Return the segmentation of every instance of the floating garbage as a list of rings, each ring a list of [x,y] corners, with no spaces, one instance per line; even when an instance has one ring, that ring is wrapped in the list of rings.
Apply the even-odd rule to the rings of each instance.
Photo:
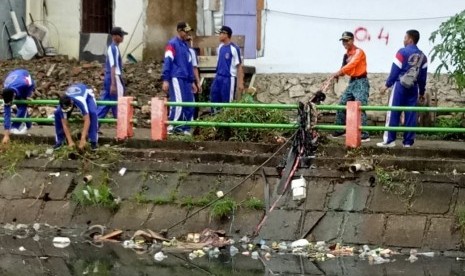
[[[409,263],[412,263],[418,260],[418,256],[417,258],[416,255],[410,255],[408,259],[407,260],[411,262]]]
[[[59,248],[65,248],[70,245],[71,240],[67,237],[54,237],[53,242],[54,247]]]
[[[249,243],[250,242],[250,238],[246,236],[243,236],[240,240],[240,242],[245,243]]]
[[[200,241],[200,233],[188,233],[186,240],[186,242],[188,242],[199,243]]]
[[[305,239],[301,239],[296,241],[295,241],[291,243],[291,248],[300,248],[307,247],[309,245],[309,241]]]
[[[408,262],[409,260],[411,264],[412,263],[418,260],[417,254],[417,250],[415,249],[411,249],[410,251],[410,255],[408,259],[407,260]]]
[[[209,257],[212,258],[218,258],[220,254],[220,250],[216,247],[214,249],[209,251],[208,254],[209,252]]]
[[[192,260],[196,258],[200,258],[206,255],[204,251],[199,249],[194,251],[189,254],[189,259]]]
[[[125,173],[127,169],[124,167],[120,169],[119,172],[120,176],[124,176]]]
[[[87,183],[93,180],[91,179],[93,178],[92,175],[87,175],[85,176],[84,176],[83,180],[86,184]]]
[[[167,256],[162,252],[161,251],[159,252],[154,255],[154,259],[159,262],[163,261],[165,259],[169,257]]]
[[[279,251],[287,251],[288,249],[288,247],[286,243],[284,242],[282,242],[278,244]]]
[[[239,249],[233,246],[230,246],[230,254],[232,257],[236,255],[239,251]]]
[[[259,257],[259,253],[257,251],[253,251],[255,252],[252,252],[251,257],[252,259],[257,260]]]
[[[96,235],[94,236],[94,240],[101,241],[118,241],[119,236],[124,232],[121,230],[116,230],[104,235]]]
[[[33,224],[33,228],[35,231],[39,231],[40,227],[40,224],[39,223],[35,223]]]
[[[434,257],[435,255],[435,253],[433,252],[419,252],[421,253],[417,253],[417,255],[421,255],[427,257]]]
[[[222,198],[224,195],[224,193],[222,191],[218,191],[216,194],[218,198]]]
[[[60,172],[55,172],[57,173],[49,173],[49,176],[59,177],[60,176]]]
[[[265,244],[262,244],[260,247],[261,250],[264,251],[268,252],[271,251],[271,248]]]
[[[137,246],[135,242],[132,240],[127,240],[123,241],[123,247],[126,248],[131,249],[139,247],[140,246]]]
[[[24,252],[22,251],[26,251],[26,250],[22,245],[20,248],[19,246],[19,251]]]

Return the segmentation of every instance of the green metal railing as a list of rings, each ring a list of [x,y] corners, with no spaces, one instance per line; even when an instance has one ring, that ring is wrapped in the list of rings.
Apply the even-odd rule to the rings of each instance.
[[[37,105],[57,105],[59,104],[59,100],[13,100],[13,104],[18,104]],[[96,101],[97,105],[106,106],[117,106],[117,101],[106,101],[98,100]],[[138,101],[133,101],[131,105],[136,106],[138,105]],[[4,104],[3,100],[0,100],[0,104]]]
[[[221,103],[199,102],[167,102],[166,105],[169,106],[192,107],[202,107],[225,108],[236,108],[267,109],[297,109],[299,105],[295,104],[273,104],[251,103]],[[361,106],[361,111],[404,111],[427,112],[465,112],[465,108],[453,107],[421,107],[399,106],[394,107],[384,106]],[[346,110],[346,106],[342,105],[317,105],[317,110]]]
[[[175,126],[190,126],[213,127],[223,127],[246,128],[261,128],[265,129],[266,128],[289,129],[296,129],[298,124],[276,124],[256,123],[234,122],[217,122],[195,121],[168,121],[167,124]]]
[[[194,121],[168,121],[167,125],[181,126],[220,127],[256,128],[268,128],[295,129],[299,126],[295,123],[281,124],[251,123],[241,122],[216,122]],[[297,109],[298,104],[268,104],[246,103],[218,103],[200,102],[196,103],[192,102],[167,102],[166,106],[201,107],[239,108],[264,109]],[[427,112],[465,112],[465,108],[451,107],[418,107],[400,106],[396,107],[382,106],[361,106],[361,111],[404,111]],[[451,128],[429,127],[406,127],[368,126],[361,126],[360,129],[364,131],[392,131],[439,132],[465,133],[465,128]],[[322,131],[346,130],[344,125],[316,125],[315,128]],[[342,105],[318,105],[317,110],[346,110],[346,106]]]
[[[52,118],[11,118],[11,122],[26,122],[45,123],[54,123],[54,119]],[[117,121],[116,119],[112,118],[105,118],[101,119],[98,119],[98,122],[101,123],[116,123]],[[83,121],[76,119],[72,118],[68,121]],[[2,117],[0,117],[0,122],[4,122],[4,118]]]
[[[46,99],[44,100],[13,100],[13,104],[41,105],[58,105],[60,100],[50,100]],[[54,123],[54,118],[11,118],[11,122],[31,122],[48,124],[50,123]],[[96,101],[97,105],[104,106],[117,106],[117,101],[103,101],[100,100]],[[112,124],[117,123],[117,120],[113,118],[103,118],[98,120],[99,123],[108,123]],[[131,103],[134,107],[138,105],[138,101],[134,101]],[[0,116],[0,122],[4,122],[4,118]],[[77,121],[81,121],[73,118],[69,122]],[[137,123],[137,119],[133,119],[132,122]],[[5,103],[0,98],[0,104]]]
[[[179,126],[220,127],[249,128],[260,128],[295,129],[298,127],[297,123],[289,123],[285,124],[269,123],[227,122],[195,121],[168,121],[167,125]],[[283,109],[292,110],[298,108],[298,104],[273,104],[251,103],[229,103],[193,102],[167,102],[166,106],[197,107],[230,108],[272,109]],[[366,111],[404,111],[427,112],[465,112],[465,108],[451,107],[408,107],[402,106],[398,107],[380,106],[361,106],[361,110]],[[404,131],[427,132],[444,132],[465,133],[465,128],[450,128],[428,127],[400,127],[372,126],[361,126],[360,129],[364,131]],[[58,100],[14,100],[13,104],[42,105],[58,105]],[[47,118],[12,118],[11,122],[25,122],[48,123],[53,123],[55,119]],[[316,129],[324,131],[345,130],[345,126],[341,125],[316,125]],[[347,106],[339,105],[318,105],[317,110],[345,110]],[[117,101],[97,101],[97,105],[113,106],[117,106]],[[116,123],[116,119],[104,118],[106,119],[99,119],[99,123]],[[133,101],[131,105],[137,105],[137,101]],[[0,118],[0,122],[4,122],[4,118]],[[0,99],[0,104],[4,102]],[[138,122],[134,118],[133,122]]]
[[[221,103],[201,102],[167,102],[166,105],[169,106],[192,107],[202,107],[225,108],[248,108],[257,109],[261,108],[266,109],[297,109],[299,105],[295,104],[270,104],[248,103]]]

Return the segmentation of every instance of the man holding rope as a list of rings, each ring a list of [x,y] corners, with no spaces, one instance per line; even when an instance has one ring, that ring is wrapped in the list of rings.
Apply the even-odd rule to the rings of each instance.
[[[335,78],[346,75],[350,76],[349,85],[343,93],[340,100],[339,105],[345,105],[349,101],[360,101],[362,105],[368,105],[369,90],[370,86],[367,77],[367,67],[366,56],[363,50],[354,45],[354,34],[347,31],[343,33],[341,38],[342,44],[347,51],[343,59],[343,63],[341,69],[332,75]],[[335,125],[345,125],[346,117],[345,111],[337,111]],[[366,142],[370,141],[369,132],[362,132],[361,141]],[[337,131],[332,134],[333,138],[344,136],[346,131]],[[362,117],[362,125],[367,126],[367,117],[365,112],[363,110]]]

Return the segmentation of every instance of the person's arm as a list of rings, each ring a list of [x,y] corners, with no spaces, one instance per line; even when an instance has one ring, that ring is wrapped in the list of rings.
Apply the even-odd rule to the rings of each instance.
[[[110,76],[111,80],[110,87],[110,93],[114,95],[117,93],[116,73],[116,66],[118,57],[117,55],[117,51],[116,46],[115,48],[113,44],[108,47],[107,56],[111,70]]]
[[[10,137],[11,119],[11,105],[7,104],[8,105],[4,105],[4,136],[1,143],[6,144],[10,141]]]
[[[86,101],[80,98],[76,98],[75,100],[74,98],[74,104],[80,111],[83,117],[84,123],[83,122],[83,127],[81,132],[81,136],[79,144],[79,149],[84,149],[86,144],[89,130],[90,126],[90,120],[89,109],[87,105]]]
[[[427,58],[424,54],[423,57],[424,60],[420,68],[420,70],[418,76],[418,80],[419,92],[420,96],[422,96],[424,95],[426,90],[427,72],[428,63]]]
[[[427,58],[423,53],[424,60],[422,65],[421,66],[417,80],[419,89],[419,100],[422,104],[425,100],[425,99],[424,95],[426,90],[427,72],[427,68],[428,64]]]
[[[83,115],[84,122],[83,127],[81,133],[81,137],[79,145],[79,149],[84,149],[86,144],[89,130],[90,126],[90,115],[88,114],[84,116]]]
[[[198,67],[194,67],[194,73],[196,81],[196,85],[198,90],[198,93],[201,93],[202,92],[202,88],[200,84],[200,76]]]
[[[116,75],[116,68],[114,65],[111,69],[111,84],[110,93],[114,95],[117,93]]]
[[[170,42],[165,48],[164,62],[163,65],[162,74],[162,78],[163,82],[162,89],[165,93],[168,93],[169,89],[169,80],[172,78],[171,73],[173,65],[174,59],[176,53],[174,45],[173,46]]]
[[[69,148],[70,147],[74,147],[75,145],[74,141],[73,141],[70,129],[68,122],[69,121],[65,118],[62,118],[62,124],[64,133],[68,143]]]
[[[195,83],[197,90],[198,94],[202,92],[202,90],[200,86],[200,77],[198,65],[198,60],[197,55],[194,49],[192,48],[188,49],[190,50],[192,60],[194,79],[195,77]]]
[[[394,84],[399,78],[399,77],[403,64],[405,58],[401,51],[402,50],[399,50],[394,58],[391,68],[391,70],[386,82],[385,86],[388,88],[394,85]]]
[[[237,80],[238,90],[241,94],[243,92],[244,88],[244,74],[243,70],[241,53],[240,48],[235,45],[231,48],[234,50],[233,55],[234,60],[232,61],[235,63],[237,71]]]

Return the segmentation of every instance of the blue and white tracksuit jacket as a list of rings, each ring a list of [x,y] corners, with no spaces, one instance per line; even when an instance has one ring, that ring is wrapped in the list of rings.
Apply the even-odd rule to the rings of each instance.
[[[122,81],[123,65],[121,55],[118,47],[114,42],[107,48],[107,55],[105,64],[104,85],[104,89],[103,93],[100,98],[100,100],[109,101],[117,101],[118,97],[124,96],[125,88],[123,80]],[[99,106],[97,113],[99,118],[105,118],[109,110],[111,109],[114,118],[117,118],[117,106]],[[116,87],[117,91],[116,94],[111,94],[111,72],[113,67],[115,67],[115,75]]]
[[[89,115],[90,119],[90,125],[88,135],[90,142],[94,143],[98,143],[98,124],[97,107],[95,97],[92,89],[85,85],[86,84],[78,83],[70,86],[65,93],[69,97],[71,98],[74,104],[80,111],[83,116]],[[66,139],[66,137],[63,128],[62,119],[69,119],[71,115],[72,111],[64,113],[59,104],[55,112],[55,121],[56,145],[62,145]]]
[[[169,82],[169,100],[173,102],[194,102],[194,96],[192,90],[192,85],[195,81],[192,58],[189,47],[185,41],[176,36],[170,40],[166,46],[164,60],[162,75],[162,79]],[[193,121],[194,107],[186,107],[172,106],[169,111],[169,120],[174,121]],[[177,131],[190,131],[190,126],[181,126],[174,129]],[[173,129],[170,125],[169,130]]]
[[[389,76],[386,82],[386,87],[394,87],[389,99],[389,106],[416,106],[419,95],[424,95],[425,91],[427,75],[427,57],[419,49],[416,45],[408,45],[398,51],[394,59]],[[417,64],[421,60],[419,71],[415,85],[411,88],[406,88],[401,85],[399,78],[405,74],[409,69]],[[388,111],[386,117],[386,126],[399,126],[401,111]],[[416,127],[417,117],[416,112],[406,111],[404,114],[404,122],[405,126],[412,127]],[[403,145],[413,145],[415,137],[415,132],[404,132]],[[383,139],[385,143],[390,143],[396,140],[396,132],[392,131],[386,131],[384,134]]]
[[[9,88],[15,90],[15,95],[14,99],[24,100],[32,96],[32,94],[35,89],[35,83],[30,74],[27,70],[23,69],[16,69],[8,74],[4,82],[4,88]],[[9,130],[10,128],[14,128],[19,129],[22,123],[18,122],[11,124],[11,105],[4,105],[4,129]],[[17,107],[16,118],[28,118],[27,105],[18,104]],[[31,128],[31,123],[29,122],[25,124],[27,128]]]
[[[211,102],[220,102],[228,103],[233,101],[235,96],[236,87],[237,81],[237,67],[241,62],[241,55],[240,48],[236,44],[232,43],[226,45],[222,43],[219,46],[218,51],[218,60],[217,64],[216,75],[211,88]]]

